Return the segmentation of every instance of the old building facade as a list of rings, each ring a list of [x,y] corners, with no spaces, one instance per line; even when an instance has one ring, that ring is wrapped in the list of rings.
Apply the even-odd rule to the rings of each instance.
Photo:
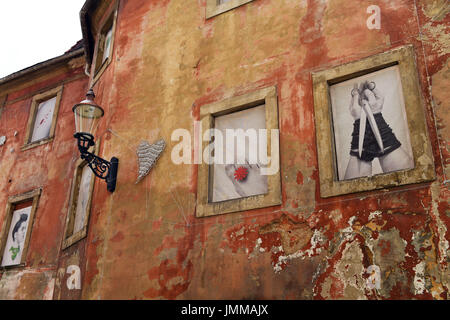
[[[11,247],[6,245],[6,239],[14,209],[35,205],[34,215],[28,219],[28,244],[26,252],[22,250],[22,257],[17,257],[7,265],[15,265],[7,269],[2,260],[0,299],[52,299],[55,282],[62,238],[65,226],[65,216],[68,209],[68,198],[70,194],[71,182],[77,158],[72,130],[73,122],[72,106],[79,101],[79,96],[84,94],[88,87],[87,78],[84,71],[84,49],[79,46],[61,56],[44,62],[2,79],[0,86],[2,104],[0,125],[3,142],[1,147],[1,170],[2,246],[7,254]],[[36,109],[46,101],[53,102],[53,110],[45,110],[44,115]],[[41,133],[33,129],[41,123],[44,130],[50,128],[50,132]],[[40,118],[35,125],[36,116]]]
[[[0,299],[448,299],[450,285],[449,256],[450,197],[449,108],[450,16],[447,1],[435,0],[353,1],[339,0],[203,0],[187,2],[180,0],[87,0],[80,13],[83,42],[61,56],[0,79],[0,172],[0,214],[2,257],[15,253],[8,241],[16,224],[15,212],[29,208],[28,225],[20,262],[3,262],[0,271]],[[410,142],[412,167],[347,181],[339,180],[337,166],[336,138],[331,127],[337,121],[328,108],[333,102],[331,86],[395,67],[399,70]],[[265,192],[252,196],[217,202],[211,201],[212,170],[198,159],[198,131],[219,124],[219,117],[263,105],[265,109],[263,125],[280,133],[269,140],[279,169],[267,178]],[[95,102],[105,110],[97,131],[95,152],[104,159],[119,158],[116,190],[110,193],[101,179],[90,176],[76,146],[72,107],[83,98],[90,87],[96,93]],[[152,144],[163,138],[166,146],[149,172],[136,184],[140,167],[138,150],[142,140]],[[34,140],[40,111],[53,98],[47,134]],[[179,147],[188,138],[174,133],[189,132],[189,149]],[[186,161],[178,163],[173,158],[181,154]]]

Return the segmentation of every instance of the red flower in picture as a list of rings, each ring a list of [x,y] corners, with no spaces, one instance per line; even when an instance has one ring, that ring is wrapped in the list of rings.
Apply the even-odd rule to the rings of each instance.
[[[234,175],[235,180],[242,181],[246,179],[248,174],[248,169],[244,167],[240,167],[235,170]]]

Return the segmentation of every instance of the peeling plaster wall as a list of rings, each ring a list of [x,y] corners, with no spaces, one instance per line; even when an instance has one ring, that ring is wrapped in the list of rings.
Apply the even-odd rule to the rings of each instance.
[[[57,268],[65,224],[75,163],[78,157],[76,142],[73,138],[74,124],[72,108],[84,95],[87,90],[88,79],[84,73],[84,57],[78,57],[68,61],[64,66],[49,67],[0,86],[0,96],[6,96],[0,107],[0,136],[7,136],[6,142],[0,146],[0,229],[5,222],[6,206],[9,197],[22,194],[34,189],[43,188],[39,201],[32,228],[25,266],[19,266],[0,271],[0,299],[53,299]],[[33,96],[63,84],[62,97],[53,141],[27,150],[22,150]]]
[[[9,106],[0,108],[0,123],[15,123],[6,129],[7,143],[0,148],[1,163],[0,182],[0,206],[6,201],[8,195],[42,183],[52,189],[40,199],[46,216],[37,211],[38,231],[33,233],[28,258],[32,267],[50,266],[51,273],[20,271],[0,274],[0,298],[22,298],[36,295],[61,299],[449,299],[449,237],[450,216],[448,180],[450,175],[448,92],[450,51],[450,16],[446,0],[384,0],[376,1],[320,0],[257,0],[205,21],[206,0],[193,1],[189,6],[182,0],[120,0],[112,61],[95,85],[96,102],[106,110],[99,128],[100,154],[105,160],[114,156],[120,159],[116,192],[108,193],[103,182],[95,183],[87,238],[59,252],[76,152],[71,130],[64,132],[64,142],[40,147],[57,151],[58,157],[48,157],[46,152],[32,149],[24,156],[9,154],[12,132],[25,124],[29,101],[19,99],[14,105],[16,111],[8,113]],[[435,182],[325,199],[320,199],[311,73],[392,49],[405,44],[414,44],[429,137],[432,145],[437,177]],[[277,86],[279,115],[282,192],[283,204],[279,206],[198,219],[195,215],[198,168],[194,165],[174,165],[169,154],[176,142],[170,140],[173,129],[184,128],[192,132],[203,105],[270,86]],[[165,138],[168,147],[148,176],[136,185],[137,170],[136,149],[142,139],[152,142]],[[63,120],[56,134],[73,125],[69,106],[79,101],[87,87],[85,80],[78,80],[64,94]],[[69,291],[66,285],[68,265],[80,265],[83,289]],[[368,30],[366,8],[373,4],[381,6],[381,30]],[[379,269],[379,287],[370,287],[371,275],[368,271],[372,265]],[[31,291],[28,283],[38,286],[39,290]],[[95,21],[102,21],[97,11]],[[58,200],[50,201],[50,194]]]
[[[110,196],[103,187],[96,189],[88,238],[82,294],[83,299],[448,299],[449,281],[449,189],[444,180],[449,179],[448,90],[449,84],[449,12],[445,1],[377,1],[315,0],[293,1],[258,0],[205,21],[205,0],[197,0],[189,6],[182,0],[160,1],[122,0],[119,6],[113,61],[94,87],[99,104],[106,108],[106,118],[99,130],[103,135],[102,153],[104,157],[117,156],[120,160],[117,190]],[[314,120],[311,72],[363,58],[405,44],[414,44],[429,136],[432,144],[438,179],[432,183],[325,199],[320,199]],[[281,168],[283,202],[281,206],[200,219],[195,218],[197,168],[193,165],[173,165],[169,152],[175,144],[170,138],[173,130],[183,128],[193,131],[193,123],[203,105],[272,85],[277,86],[279,111]],[[162,137],[169,145],[150,175],[135,186],[137,167],[135,151],[139,142],[144,139],[152,143]],[[368,30],[366,9],[371,3],[381,7],[381,30]],[[379,266],[381,288],[371,289],[367,286],[370,265]]]

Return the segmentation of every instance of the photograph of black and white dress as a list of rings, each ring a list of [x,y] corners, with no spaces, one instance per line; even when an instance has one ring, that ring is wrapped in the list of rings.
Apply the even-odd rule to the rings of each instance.
[[[358,77],[330,86],[330,94],[332,106],[333,127],[335,142],[335,152],[337,163],[337,175],[339,181],[352,179],[414,168],[414,164],[403,95],[403,91],[398,66],[393,66],[362,76]]]

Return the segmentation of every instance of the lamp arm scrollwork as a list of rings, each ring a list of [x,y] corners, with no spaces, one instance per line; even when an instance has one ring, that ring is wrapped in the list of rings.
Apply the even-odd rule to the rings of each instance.
[[[118,167],[118,159],[114,157],[109,161],[103,159],[88,151],[91,146],[95,145],[93,136],[89,134],[85,133],[77,133],[73,136],[77,139],[79,152],[80,150],[81,159],[85,160],[93,172],[95,176],[106,181],[108,191],[114,192],[116,184],[117,171]]]
[[[91,168],[93,172],[98,178],[105,179],[107,178],[111,165],[111,163],[89,152],[85,152],[87,153],[81,154],[81,158],[87,162],[89,167]]]

